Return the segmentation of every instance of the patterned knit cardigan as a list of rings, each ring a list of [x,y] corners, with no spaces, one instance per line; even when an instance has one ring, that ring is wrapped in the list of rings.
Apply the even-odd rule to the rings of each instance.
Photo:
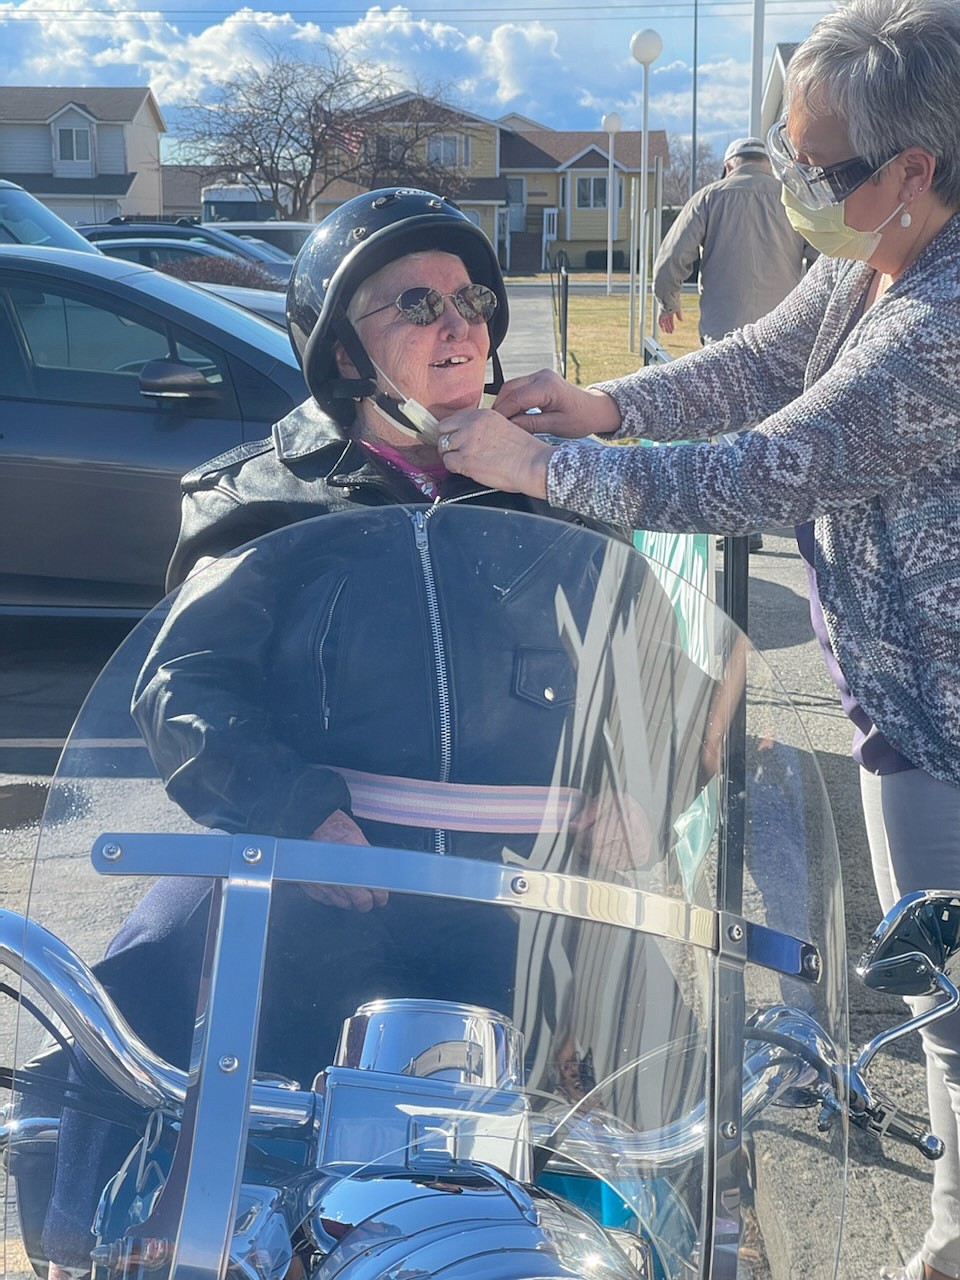
[[[866,264],[820,258],[795,291],[769,317],[683,359],[599,385],[616,399],[622,419],[618,437],[687,442],[756,424],[730,447],[678,443],[664,449],[611,447],[596,441],[563,443],[549,462],[548,495],[550,503],[638,529],[740,533],[815,520],[817,582],[832,646],[852,691],[873,722],[904,755],[936,777],[960,786],[960,221],[956,215],[881,299],[854,323],[873,272]]]

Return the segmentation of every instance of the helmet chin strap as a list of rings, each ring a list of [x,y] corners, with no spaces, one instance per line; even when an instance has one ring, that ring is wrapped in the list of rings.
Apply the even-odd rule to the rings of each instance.
[[[439,433],[439,423],[431,413],[417,402],[405,396],[393,380],[374,364],[345,312],[339,311],[334,318],[332,327],[344,350],[360,377],[352,379],[340,378],[331,381],[328,387],[333,398],[368,399],[398,428],[414,438],[435,442]],[[500,389],[504,380],[498,355],[495,350],[491,355],[493,368],[491,382],[485,385],[484,392],[493,395]],[[380,387],[381,379],[396,395],[391,395]]]

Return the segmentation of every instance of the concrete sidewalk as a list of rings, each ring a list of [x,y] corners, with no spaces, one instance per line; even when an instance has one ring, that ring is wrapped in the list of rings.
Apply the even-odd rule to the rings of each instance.
[[[550,289],[541,288],[535,289],[521,285],[512,287],[507,283],[510,312],[510,322],[507,336],[500,350],[504,375],[507,379],[547,368],[557,368],[557,363],[553,306]]]

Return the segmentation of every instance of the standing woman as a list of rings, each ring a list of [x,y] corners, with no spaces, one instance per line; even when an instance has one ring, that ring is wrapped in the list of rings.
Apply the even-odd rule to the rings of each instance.
[[[527,493],[591,516],[646,529],[740,534],[795,523],[809,570],[813,622],[855,730],[854,745],[877,887],[885,911],[904,892],[931,887],[960,887],[960,216],[960,4],[955,0],[855,0],[820,21],[789,63],[785,91],[788,114],[770,131],[768,146],[793,226],[823,255],[791,295],[762,320],[676,362],[583,390],[546,371],[506,384],[493,411],[458,414],[444,422],[443,464],[480,482]],[[947,1145],[935,1167],[931,1225],[917,1255],[892,1273],[899,1280],[958,1280],[960,1270],[960,1019],[956,1014],[924,1032],[932,1129]],[[746,427],[731,449],[700,442],[664,448],[609,448],[599,440],[551,445],[530,433],[686,442]]]

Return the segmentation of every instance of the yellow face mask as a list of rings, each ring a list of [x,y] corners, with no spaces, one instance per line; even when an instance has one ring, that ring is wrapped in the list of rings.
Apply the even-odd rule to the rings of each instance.
[[[868,261],[880,244],[883,230],[905,206],[902,202],[874,231],[863,231],[847,226],[844,220],[844,203],[838,203],[814,211],[806,207],[786,187],[781,186],[781,199],[791,225],[814,248],[826,257]]]

